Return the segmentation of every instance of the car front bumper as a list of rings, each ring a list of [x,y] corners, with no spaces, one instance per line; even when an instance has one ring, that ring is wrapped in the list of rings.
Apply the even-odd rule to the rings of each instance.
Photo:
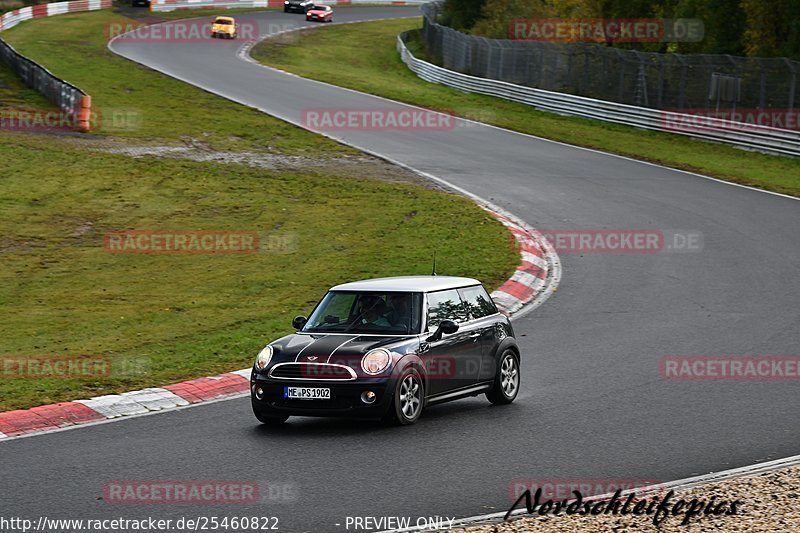
[[[391,404],[394,390],[393,379],[389,378],[366,380],[342,381],[285,380],[259,377],[251,380],[251,397],[253,409],[264,415],[291,415],[302,416],[380,418],[386,414]],[[304,387],[327,388],[331,389],[331,399],[290,399],[284,397],[285,387]],[[362,402],[361,394],[369,390],[376,394],[375,402],[369,404]],[[258,386],[264,391],[260,399],[256,397],[255,391]]]

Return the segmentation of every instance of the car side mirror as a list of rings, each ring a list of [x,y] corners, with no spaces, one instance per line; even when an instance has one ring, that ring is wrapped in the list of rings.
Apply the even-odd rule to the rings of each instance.
[[[439,340],[442,338],[443,334],[452,334],[458,331],[459,325],[455,322],[451,320],[443,320],[433,334],[426,340],[429,342]]]
[[[299,330],[303,328],[307,322],[308,319],[304,316],[296,316],[292,321],[292,325],[295,329]]]

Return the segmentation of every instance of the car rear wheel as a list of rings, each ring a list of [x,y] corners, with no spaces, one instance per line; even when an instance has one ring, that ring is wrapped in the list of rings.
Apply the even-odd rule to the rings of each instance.
[[[403,371],[398,380],[391,408],[387,416],[386,421],[396,425],[409,425],[415,423],[421,414],[423,408],[424,398],[424,388],[420,374],[414,368],[410,368]]]
[[[486,393],[487,399],[492,403],[498,405],[511,404],[518,394],[520,383],[519,360],[515,352],[507,348],[499,359],[496,375],[492,389]]]

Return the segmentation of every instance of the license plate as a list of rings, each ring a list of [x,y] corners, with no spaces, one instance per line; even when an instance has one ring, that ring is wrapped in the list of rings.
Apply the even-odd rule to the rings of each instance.
[[[310,400],[319,399],[330,399],[330,388],[298,387],[284,387],[284,398],[293,399],[306,399]]]

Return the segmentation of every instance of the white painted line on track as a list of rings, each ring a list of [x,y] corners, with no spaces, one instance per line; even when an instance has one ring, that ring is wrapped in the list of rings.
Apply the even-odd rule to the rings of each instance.
[[[501,131],[581,150],[617,158],[702,178],[723,184],[795,200],[800,200],[798,197],[723,180],[695,172],[674,168],[664,165],[597,149],[579,146],[522,132],[512,130],[462,117],[456,117],[460,120],[484,126]],[[320,29],[319,25],[310,25],[282,31],[264,36],[258,41],[246,44],[239,51],[239,58],[269,69],[313,82],[359,94],[367,94],[355,90],[308,78],[304,78],[296,74],[272,67],[265,66],[249,56],[250,50],[259,42],[268,38],[287,33],[311,28]],[[396,101],[376,95],[369,94],[367,95],[392,103],[404,105],[418,109],[425,109],[414,105]],[[406,17],[393,17],[391,18],[351,21],[331,24],[351,24],[365,22],[372,22]]]
[[[800,454],[790,457],[702,475],[644,487],[629,489],[621,492],[621,496],[626,496],[631,493],[641,495],[672,490],[681,491],[736,478],[761,474],[793,466],[800,464]],[[507,511],[473,516],[455,520],[452,525],[451,529],[498,523],[502,522]],[[402,529],[386,530],[377,533],[399,533],[425,531],[425,527],[411,527]],[[586,498],[583,501],[594,501],[610,499],[615,493],[607,493]],[[525,506],[512,512],[511,517],[516,518],[522,518],[527,515]]]

